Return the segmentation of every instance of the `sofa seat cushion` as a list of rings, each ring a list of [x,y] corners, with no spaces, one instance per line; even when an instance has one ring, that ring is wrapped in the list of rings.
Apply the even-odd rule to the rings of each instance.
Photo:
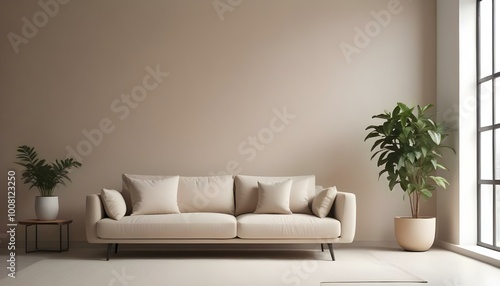
[[[272,214],[244,214],[237,217],[238,223],[238,237],[245,239],[285,239],[336,238],[340,236],[341,232],[341,226],[338,220],[328,217],[324,218],[320,218],[313,215],[303,214],[280,215]]]
[[[101,238],[110,239],[195,239],[227,239],[236,237],[237,223],[236,218],[232,215],[213,213],[181,213],[178,214],[144,215],[126,216],[117,221],[109,218],[103,219],[97,222],[97,236]]]

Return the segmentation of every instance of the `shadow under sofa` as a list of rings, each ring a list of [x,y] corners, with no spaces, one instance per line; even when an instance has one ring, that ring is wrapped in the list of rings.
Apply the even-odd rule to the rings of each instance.
[[[86,234],[88,243],[107,244],[107,261],[114,244],[116,253],[119,244],[313,244],[327,244],[334,261],[333,243],[349,243],[353,241],[356,227],[356,199],[354,193],[340,192],[334,187],[325,189],[315,185],[314,175],[305,176],[271,177],[236,175],[197,177],[136,175],[123,174],[122,192],[113,191],[115,196],[111,201],[108,192],[86,195]],[[171,206],[174,210],[170,213],[151,213],[140,208],[146,199],[151,199],[152,193],[158,192],[163,194],[168,186],[172,189],[169,200],[176,200]],[[111,208],[116,207],[117,201],[122,213],[117,217]],[[169,179],[172,184],[155,187]],[[162,200],[156,199],[152,204]]]

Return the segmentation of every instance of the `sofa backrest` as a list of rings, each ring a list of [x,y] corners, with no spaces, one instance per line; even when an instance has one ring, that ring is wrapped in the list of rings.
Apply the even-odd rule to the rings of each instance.
[[[255,212],[258,200],[258,182],[271,183],[279,182],[290,179],[293,180],[290,198],[290,210],[294,213],[302,213],[311,214],[310,206],[315,195],[315,175],[303,176],[271,177],[261,176],[255,176],[237,175],[235,178],[235,215],[238,215]]]
[[[177,199],[178,206],[181,213],[198,212],[208,212],[234,214],[234,180],[232,175],[226,175],[222,176],[190,177],[180,176],[179,181]],[[129,178],[147,180],[157,180],[166,178],[171,176],[155,175],[146,175],[122,174],[122,194],[127,206],[126,216],[132,214],[132,205],[130,191],[130,182]]]
[[[233,175],[224,175],[222,176],[192,177],[185,177],[181,176],[179,180],[178,193],[178,205],[181,213],[200,212],[224,213],[234,215],[234,193],[233,189],[234,183]]]
[[[290,198],[290,210],[294,213],[301,213],[312,214],[310,208],[316,192],[315,179],[315,175],[299,176],[282,176],[278,177],[237,175],[234,177],[231,175],[194,177],[180,176],[178,189],[177,200],[178,206],[181,213],[198,212],[207,212],[224,213],[237,215],[255,212],[258,199],[258,182],[271,183],[280,182],[289,179],[293,180]],[[122,174],[122,194],[127,206],[127,210],[126,215],[130,215],[132,211],[132,205],[130,193],[130,178],[148,180],[157,180],[166,178],[171,176],[155,175],[144,175]]]

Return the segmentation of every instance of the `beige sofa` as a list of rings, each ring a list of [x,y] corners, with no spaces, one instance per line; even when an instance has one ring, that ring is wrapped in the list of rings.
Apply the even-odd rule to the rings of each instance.
[[[350,243],[354,239],[356,224],[356,201],[355,194],[337,191],[335,187],[323,189],[315,184],[315,176],[265,177],[237,175],[198,177],[129,175],[124,174],[122,192],[104,189],[100,194],[86,195],[86,234],[88,243],[107,244],[107,260],[114,244],[116,253],[119,244],[177,243],[206,244],[275,244],[280,243],[293,244],[312,243],[327,244],[334,261],[333,243]]]

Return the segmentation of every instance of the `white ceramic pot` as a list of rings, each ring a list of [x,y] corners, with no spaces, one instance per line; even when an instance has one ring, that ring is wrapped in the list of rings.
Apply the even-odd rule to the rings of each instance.
[[[426,251],[431,248],[435,240],[436,224],[436,217],[423,217],[419,218],[403,217],[396,217],[394,221],[395,223],[395,233],[398,244],[404,249],[408,251]]]
[[[41,196],[37,196],[35,200],[35,211],[36,215],[39,220],[54,220],[57,218],[59,209],[58,198],[57,196],[45,197]]]

